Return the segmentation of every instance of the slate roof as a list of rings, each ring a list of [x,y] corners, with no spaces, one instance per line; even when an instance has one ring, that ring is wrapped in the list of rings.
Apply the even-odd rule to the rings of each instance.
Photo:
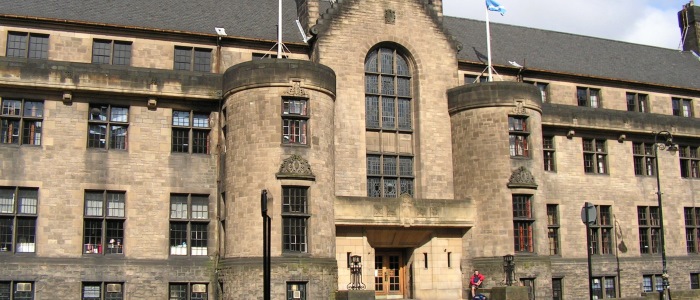
[[[509,66],[508,60],[516,61],[530,70],[546,70],[560,73],[607,78],[700,90],[700,60],[688,52],[552,31],[500,24],[491,22],[492,46],[492,60],[494,65]],[[214,27],[224,27],[229,36],[258,40],[275,41],[278,9],[278,0],[230,0],[226,1],[204,0],[185,1],[163,0],[0,0],[0,15],[15,15],[152,29],[214,35]],[[458,54],[459,60],[471,62],[486,62],[485,23],[481,21],[445,16],[444,26],[464,47]],[[283,37],[285,42],[303,43],[295,23],[296,9],[295,1],[283,0]],[[322,14],[329,5],[322,2],[320,10]]]

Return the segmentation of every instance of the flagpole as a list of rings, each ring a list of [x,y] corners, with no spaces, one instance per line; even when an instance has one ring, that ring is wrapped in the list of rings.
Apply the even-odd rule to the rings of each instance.
[[[486,9],[486,28],[487,46],[487,50],[488,70],[488,82],[492,82],[492,73],[491,52],[491,45],[489,17],[489,10],[487,6]]]
[[[278,46],[277,57],[278,59],[282,58],[282,0],[279,0],[278,13],[278,40],[277,42]]]

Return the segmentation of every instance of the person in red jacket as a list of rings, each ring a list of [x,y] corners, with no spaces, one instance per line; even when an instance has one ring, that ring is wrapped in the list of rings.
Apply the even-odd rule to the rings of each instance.
[[[472,275],[470,279],[471,293],[472,298],[476,296],[476,290],[480,287],[483,282],[485,278],[482,274],[480,274],[478,270],[475,270],[473,275]]]

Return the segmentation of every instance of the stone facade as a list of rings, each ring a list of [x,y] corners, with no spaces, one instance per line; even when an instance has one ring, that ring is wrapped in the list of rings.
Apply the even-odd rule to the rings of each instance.
[[[361,256],[362,283],[379,299],[468,299],[471,272],[476,268],[486,275],[485,288],[540,299],[551,299],[559,292],[567,300],[587,297],[587,233],[579,215],[584,202],[611,207],[607,234],[608,253],[592,255],[592,277],[612,280],[615,297],[637,299],[643,295],[643,278],[662,274],[661,254],[642,254],[638,207],[657,207],[656,176],[635,175],[634,144],[654,142],[654,133],[667,129],[681,146],[700,147],[700,127],[696,118],[673,117],[672,98],[690,99],[693,112],[700,112],[700,89],[541,70],[521,70],[499,65],[498,82],[471,84],[466,78],[483,74],[484,62],[458,60],[458,51],[468,51],[445,30],[441,1],[418,0],[340,1],[296,0],[294,9],[311,41],[291,44],[287,59],[257,59],[272,54],[275,41],[149,28],[38,19],[0,15],[0,59],[0,120],[41,120],[40,144],[8,142],[4,122],[0,146],[0,188],[4,192],[14,188],[38,190],[37,214],[14,213],[19,200],[0,202],[2,240],[0,288],[29,282],[34,299],[77,299],[89,284],[121,284],[122,299],[177,298],[169,286],[184,283],[188,300],[202,283],[209,299],[263,299],[261,191],[267,191],[271,218],[271,299],[295,299],[290,287],[300,285],[305,299],[333,299],[338,291],[346,290],[351,279],[350,256]],[[674,297],[691,299],[698,294],[689,290],[700,278],[700,259],[687,247],[685,209],[699,206],[698,176],[681,177],[680,154],[660,150],[658,175],[662,186],[665,241],[669,276]],[[371,52],[379,48],[392,50],[406,60],[408,87],[411,127],[392,132],[368,126],[367,76],[387,76],[364,69]],[[125,195],[122,255],[86,252],[86,191],[120,192]],[[388,154],[411,158],[413,191],[393,197],[370,197],[368,156]],[[87,148],[93,109],[96,104],[128,108],[126,150]],[[184,221],[173,216],[172,195],[198,195],[208,199],[205,218],[185,221],[206,224],[204,255],[192,255],[191,248],[195,232],[184,233],[189,243],[174,245],[172,224]],[[195,141],[189,130],[185,147],[204,142],[207,153],[173,152],[176,112],[194,112],[209,121],[192,130],[206,130],[206,139]],[[7,56],[8,35],[21,32],[48,36],[47,60]],[[131,64],[127,66],[91,64],[95,39],[131,42]],[[306,112],[293,116],[306,122],[304,143],[288,143],[284,138],[285,100],[306,101]],[[175,46],[211,51],[210,72],[174,70]],[[605,174],[585,173],[584,139],[604,140]],[[285,248],[294,229],[283,221],[291,215],[305,218],[303,250]],[[32,119],[14,113],[7,104],[12,100],[43,102],[42,116]],[[305,212],[286,210],[284,192],[288,187],[307,190]],[[577,88],[600,89],[600,108],[578,107]],[[515,255],[515,282],[529,288],[504,288],[503,255]],[[626,93],[647,94],[649,113],[627,111]],[[36,220],[32,243],[11,228],[19,219]],[[554,168],[545,172],[544,138],[551,138]],[[526,136],[526,154],[513,155],[512,135]],[[528,197],[528,205],[516,208],[513,198]],[[525,121],[525,130],[513,128],[512,118]],[[546,98],[533,83],[547,83]],[[377,142],[386,137],[396,137],[396,144]],[[393,105],[381,118],[395,118]],[[530,225],[524,232],[514,228],[523,221]],[[391,179],[390,163],[380,169]]]

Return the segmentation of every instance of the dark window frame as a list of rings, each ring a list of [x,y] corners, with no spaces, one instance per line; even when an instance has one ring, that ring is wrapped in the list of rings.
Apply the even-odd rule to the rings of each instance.
[[[168,300],[204,300],[209,299],[209,283],[193,282],[169,282],[168,287]],[[202,284],[205,292],[201,292]],[[175,287],[178,290],[174,290]]]
[[[26,145],[29,146],[42,146],[43,124],[44,101],[31,99],[0,97],[0,107],[2,108],[0,112],[0,144]]]
[[[608,154],[607,151],[607,139],[582,138],[583,153],[584,171],[587,174],[609,174],[609,171],[607,159]]]
[[[693,102],[692,99],[676,97],[672,97],[672,115],[682,117],[686,117],[690,118],[694,116]]]
[[[678,147],[681,176],[682,178],[691,179],[696,179],[700,178],[700,147],[695,146],[683,145],[679,145]]]
[[[549,101],[549,83],[545,82],[535,81],[523,81],[526,83],[535,85],[540,91],[542,104],[543,103],[545,103]]]
[[[633,142],[633,159],[634,169],[635,175],[640,176],[653,176],[656,174],[655,165],[656,156],[654,152],[654,143]]]
[[[555,140],[554,136],[543,136],[543,156],[544,170],[550,172],[556,172],[556,155]]]
[[[415,117],[414,79],[409,58],[398,47],[383,46],[372,49],[366,56],[364,69],[365,87],[365,130],[379,135],[379,151],[368,151],[366,156],[367,170],[367,197],[395,198],[404,195],[415,196],[415,178],[414,174],[415,162],[413,151],[384,151],[383,146],[383,139],[396,139],[395,144],[397,148],[401,145],[399,141],[402,135],[411,135],[411,150],[413,146]]]
[[[311,216],[309,209],[309,187],[305,186],[282,186],[282,211],[281,215],[282,219],[282,247],[283,253],[309,253],[309,240],[310,236],[308,231],[310,227],[309,224]]]
[[[104,190],[84,190],[83,236],[82,234],[83,247],[82,251],[83,255],[123,255],[125,244],[125,225],[127,217],[126,200],[126,191]]]
[[[24,32],[8,31],[7,37],[6,54],[7,57],[17,57],[33,59],[48,59],[49,39],[50,34],[43,34]],[[15,39],[20,38],[20,41]]]
[[[103,39],[93,39],[92,50],[92,64],[99,64],[122,65],[131,66],[132,46],[132,42],[128,41],[124,41]]]
[[[212,69],[212,49],[183,46],[174,46],[174,61],[173,70],[179,70],[201,72],[210,73]]]
[[[528,123],[528,117],[520,115],[513,115],[508,116],[509,146],[510,158],[530,158],[530,151],[529,147],[530,133]]]
[[[597,214],[595,222],[589,223],[589,231],[591,244],[588,248],[592,255],[613,255],[613,241],[614,237],[612,206],[608,205],[595,205]]]
[[[129,133],[129,115],[130,107],[117,105],[105,104],[89,104],[88,120],[87,149],[98,149],[124,151],[128,151]],[[101,132],[104,128],[104,133]]]
[[[9,281],[0,281],[0,295],[1,299],[26,300],[34,300],[35,285],[35,281],[27,281],[11,280]],[[29,290],[26,290],[27,283],[29,286]]]
[[[558,204],[546,204],[547,214],[548,237],[549,251],[549,255],[561,255],[560,240],[559,231],[560,227],[559,206]]]
[[[525,194],[512,194],[512,206],[514,230],[514,251],[517,253],[534,253],[535,249],[534,244],[534,231],[535,219],[532,207],[533,195]]]
[[[596,276],[592,277],[591,288],[593,295],[597,297],[597,299],[602,299],[617,298],[617,278],[614,276]]]
[[[205,256],[209,255],[209,239],[210,232],[209,228],[211,221],[211,201],[209,195],[203,194],[172,193],[170,196],[169,223],[169,256]]]
[[[577,87],[576,93],[576,97],[578,106],[585,107],[598,108],[602,108],[601,90],[596,88],[584,87]]]
[[[15,186],[0,186],[0,255],[4,253],[10,254],[25,253],[36,253],[37,240],[36,242],[39,202],[39,189],[35,188]]]
[[[662,292],[663,290],[663,278],[662,274],[644,274],[642,277],[643,281],[642,282],[642,291],[645,292]]]
[[[687,253],[692,254],[696,254],[700,253],[700,208],[696,207],[684,207],[685,232],[686,238],[686,245]]]
[[[192,110],[173,110],[172,115],[171,124],[172,128],[171,133],[171,153],[207,154],[211,154],[211,133],[212,129],[211,122],[211,114],[206,112],[200,112]],[[186,117],[180,116],[180,114],[186,114]]]
[[[81,283],[81,300],[122,300],[124,297],[124,282],[93,282],[87,281]],[[88,287],[92,287],[92,291],[88,291]],[[112,290],[118,286],[118,291]],[[96,289],[97,294],[96,296],[94,288],[98,288]]]
[[[649,96],[646,94],[628,92],[626,93],[627,107],[627,111],[634,112],[649,113]]]
[[[700,272],[691,272],[690,275],[690,289],[700,289]]]
[[[308,286],[308,282],[302,281],[290,281],[286,283],[286,300],[306,300],[308,296],[307,294]],[[299,295],[295,295],[296,292]]]
[[[660,234],[659,211],[658,206],[638,206],[637,210],[639,233],[639,238],[640,254],[645,255],[652,255],[659,254],[661,249],[660,242]]]
[[[563,300],[563,278],[552,278],[552,290],[553,300]]]
[[[309,119],[310,119],[309,106],[309,101],[307,98],[291,97],[282,97],[282,144],[289,145],[308,145]]]

